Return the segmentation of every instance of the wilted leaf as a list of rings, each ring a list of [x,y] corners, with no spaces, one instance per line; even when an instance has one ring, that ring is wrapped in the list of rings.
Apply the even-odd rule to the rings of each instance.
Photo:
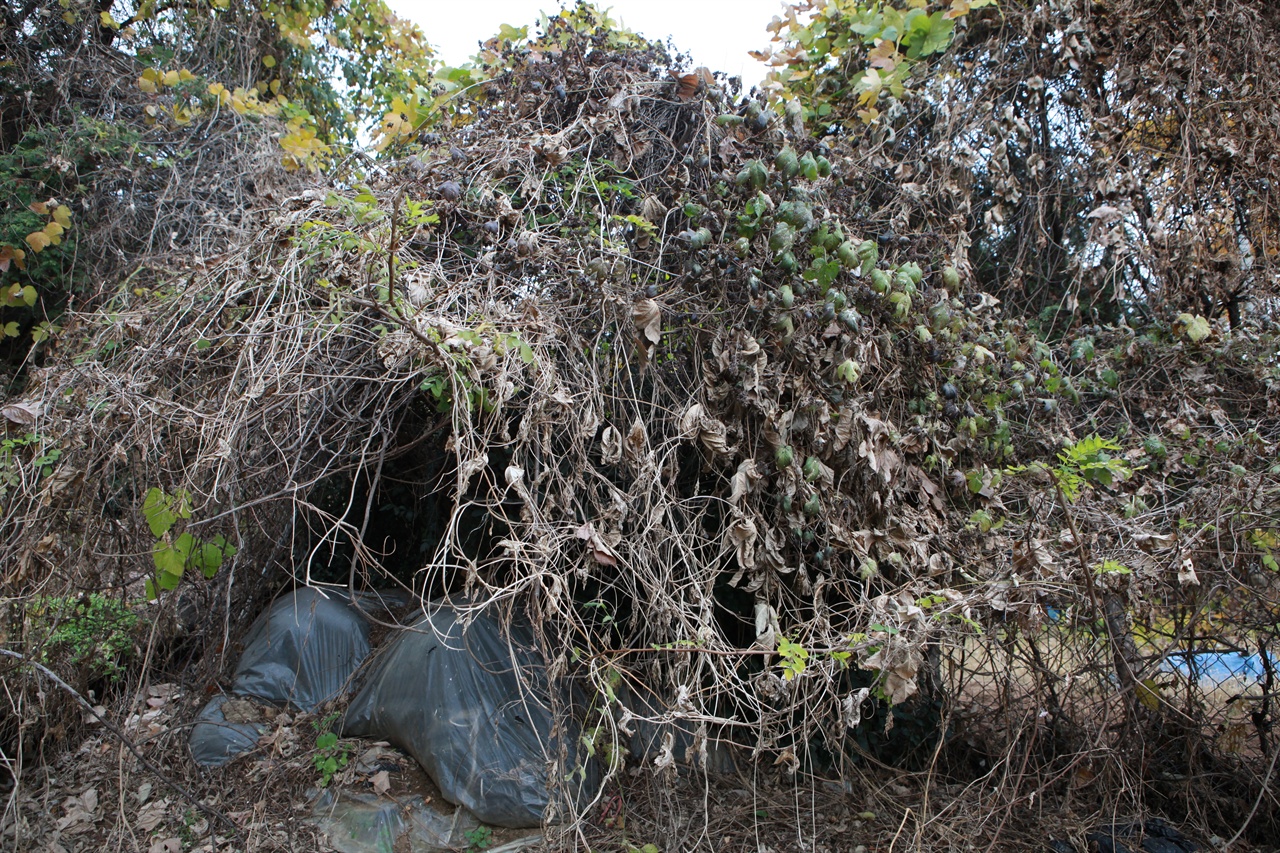
[[[0,415],[10,422],[23,427],[34,426],[42,411],[42,407],[39,403],[27,402],[18,402],[5,405],[0,411]]]
[[[33,252],[38,253],[49,247],[52,243],[51,238],[43,231],[37,231],[27,235],[25,239],[26,242]]]
[[[883,647],[865,661],[864,668],[880,670],[883,679],[881,688],[890,703],[896,705],[907,700],[917,692],[918,688],[916,678],[919,668],[919,661],[915,651],[905,646],[896,638],[892,638]]]
[[[16,265],[18,269],[25,269],[25,251],[7,244],[0,246],[0,272],[7,272],[12,264]]]
[[[602,461],[608,464],[616,463],[621,459],[622,451],[622,438],[620,432],[611,425],[604,428],[601,437],[601,451]]]
[[[659,342],[661,335],[661,312],[660,307],[654,299],[643,299],[636,303],[633,309],[633,319],[637,327],[650,345],[655,345]]]
[[[742,462],[731,479],[731,492],[728,500],[731,505],[736,507],[744,497],[753,492],[761,476],[754,460],[749,459]]]
[[[855,728],[862,722],[862,709],[864,704],[870,696],[871,690],[868,686],[854,691],[842,699],[842,717],[846,726],[851,729]]]
[[[1031,539],[1027,541],[1019,541],[1014,544],[1012,554],[1014,571],[1021,575],[1040,576],[1047,574],[1054,568],[1055,562],[1053,555],[1047,548],[1041,539]]]
[[[1180,565],[1177,578],[1180,585],[1186,586],[1191,585],[1199,586],[1199,582],[1193,562],[1189,556],[1183,558]]]
[[[63,804],[66,811],[65,816],[58,821],[57,827],[60,831],[75,832],[81,832],[90,828],[97,818],[96,814],[98,806],[98,794],[95,788],[90,788],[77,797],[67,798]]]
[[[575,531],[575,537],[585,540],[591,550],[593,559],[599,564],[612,567],[617,566],[617,556],[595,529],[591,522],[587,522]]]
[[[734,549],[739,566],[743,569],[748,570],[754,569],[756,565],[755,552],[755,544],[757,537],[757,527],[751,518],[742,516],[726,529],[725,536],[725,543]]]
[[[643,453],[648,441],[644,424],[638,417],[633,423],[626,437],[626,444],[629,450],[634,454],[638,454]]]

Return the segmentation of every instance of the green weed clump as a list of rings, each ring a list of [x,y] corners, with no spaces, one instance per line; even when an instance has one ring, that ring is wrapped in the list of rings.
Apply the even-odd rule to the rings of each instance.
[[[33,643],[41,648],[40,662],[56,667],[60,664],[81,671],[87,682],[102,679],[117,682],[137,650],[136,632],[141,618],[125,602],[96,593],[80,597],[63,597],[49,596],[36,598],[27,610],[27,627]]]

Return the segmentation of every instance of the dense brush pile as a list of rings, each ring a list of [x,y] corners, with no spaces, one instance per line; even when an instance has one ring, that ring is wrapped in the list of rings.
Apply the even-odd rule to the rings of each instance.
[[[554,673],[609,693],[621,682],[646,686],[696,735],[751,746],[762,766],[827,773],[877,758],[967,781],[988,774],[983,829],[998,832],[1019,798],[1077,792],[1092,807],[1140,808],[1151,799],[1185,810],[1199,789],[1178,786],[1209,768],[1233,780],[1201,803],[1206,824],[1228,823],[1253,804],[1275,745],[1259,726],[1260,750],[1224,747],[1203,697],[1175,692],[1158,662],[1171,646],[1193,643],[1201,609],[1241,614],[1232,640],[1254,650],[1274,634],[1276,513],[1274,337],[1249,327],[1230,332],[1195,317],[1146,329],[1079,327],[1067,340],[1042,341],[974,284],[964,249],[934,232],[906,238],[890,229],[893,213],[864,203],[877,174],[852,144],[826,145],[710,74],[673,72],[660,49],[618,36],[552,31],[505,58],[509,70],[485,84],[469,124],[437,127],[396,162],[371,165],[364,183],[295,185],[262,230],[218,255],[160,263],[72,322],[5,417],[54,440],[61,455],[38,466],[8,449],[26,467],[3,485],[5,642],[33,657],[52,647],[35,603],[93,588],[132,603],[158,585],[159,602],[145,605],[149,666],[199,659],[209,673],[225,671],[231,641],[264,600],[287,583],[402,584],[425,598],[447,594],[531,613]],[[7,741],[37,734],[36,678],[9,672]],[[412,552],[375,535],[391,505],[433,512]],[[618,705],[597,701],[591,709],[601,739],[624,717]],[[1262,798],[1254,827],[1276,826],[1273,801]],[[659,771],[687,759],[658,755]]]

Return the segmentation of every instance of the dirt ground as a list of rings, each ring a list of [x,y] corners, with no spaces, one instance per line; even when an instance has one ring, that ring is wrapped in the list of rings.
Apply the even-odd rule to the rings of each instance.
[[[538,830],[482,829],[451,849],[473,851],[578,849],[621,853],[687,850],[830,853],[887,853],[918,850],[1043,850],[1051,839],[1068,840],[1084,851],[1086,831],[1099,822],[1085,790],[1064,798],[1003,801],[991,778],[963,786],[932,774],[908,774],[888,768],[859,768],[842,782],[772,767],[746,775],[710,777],[684,768],[675,779],[637,765],[623,772],[575,825]],[[256,750],[220,769],[202,769],[190,757],[185,744],[192,719],[207,697],[171,682],[147,686],[129,714],[121,703],[100,709],[163,775],[148,769],[87,711],[82,735],[74,742],[45,744],[44,763],[26,767],[22,786],[6,790],[0,849],[54,853],[145,851],[149,853],[228,853],[232,851],[327,851],[340,849],[313,820],[320,778],[315,761],[318,717],[261,709],[269,725]],[[414,761],[381,742],[352,739],[339,743],[347,762],[328,783],[332,793],[374,795],[406,807],[416,794],[447,818],[454,811]],[[413,850],[403,837],[387,853]],[[1236,845],[1234,851],[1265,850]]]

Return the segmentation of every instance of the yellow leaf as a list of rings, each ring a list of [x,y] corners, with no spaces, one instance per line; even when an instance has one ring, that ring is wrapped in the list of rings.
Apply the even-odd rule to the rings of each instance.
[[[137,85],[140,90],[145,93],[157,93],[157,87],[155,82],[143,76],[138,78]]]
[[[183,68],[178,71],[178,77],[181,82],[186,82],[195,79],[196,75],[186,68]]]
[[[119,24],[114,19],[109,12],[104,11],[100,13],[99,20],[101,27],[106,29],[119,30]]]
[[[1140,702],[1145,706],[1153,711],[1159,709],[1160,700],[1158,683],[1153,679],[1146,679],[1142,683],[1135,686],[1135,693]]]
[[[272,68],[276,66],[277,62],[274,56],[270,55],[266,55],[262,60],[263,64],[268,68]]]
[[[1176,319],[1175,326],[1189,339],[1193,342],[1199,342],[1208,336],[1211,331],[1211,327],[1207,319],[1199,315],[1194,315],[1187,313],[1182,313]]]
[[[165,86],[175,86],[179,81],[180,77],[178,71],[174,70],[170,70],[165,72],[162,79]]]
[[[39,253],[52,244],[50,238],[42,231],[37,231],[27,235],[25,240],[34,253]]]
[[[64,228],[69,228],[71,224],[71,209],[65,205],[58,205],[53,212],[53,219]]]
[[[4,329],[4,335],[7,337],[17,337],[19,334],[19,324],[15,321],[5,324]]]
[[[271,81],[270,86],[270,91],[274,94],[278,94],[280,89],[280,80],[276,79]]]
[[[70,11],[66,11],[61,15],[64,22],[68,24],[73,24],[76,22],[77,18],[74,12]]]
[[[38,294],[34,287],[30,285],[22,287],[19,295],[22,301],[29,307],[34,306],[38,298]]]
[[[230,103],[233,110],[239,114],[243,115],[247,113],[255,111],[257,107],[256,98],[256,92],[250,93],[241,87],[237,87],[234,91]]]
[[[147,68],[142,72],[141,77],[154,82],[158,82],[161,78],[160,72],[154,68]]]

